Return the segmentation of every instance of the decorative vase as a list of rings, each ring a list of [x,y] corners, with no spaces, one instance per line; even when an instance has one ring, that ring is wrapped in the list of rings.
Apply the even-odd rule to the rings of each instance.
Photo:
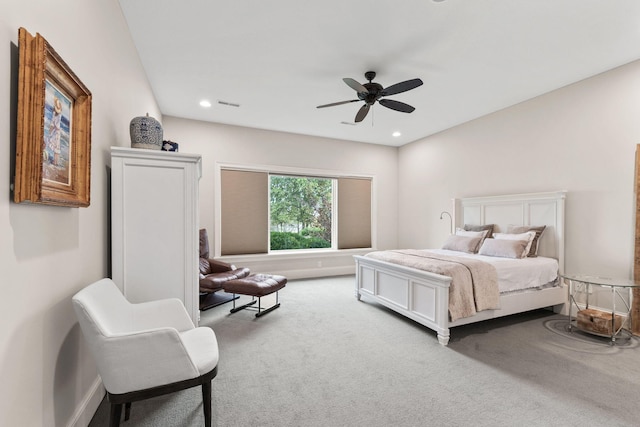
[[[147,113],[147,115],[133,118],[130,123],[131,148],[136,148],[157,150],[161,150],[163,143],[163,130],[161,124]]]
[[[162,146],[162,151],[177,152],[178,152],[179,144],[175,142],[168,140],[164,140]]]

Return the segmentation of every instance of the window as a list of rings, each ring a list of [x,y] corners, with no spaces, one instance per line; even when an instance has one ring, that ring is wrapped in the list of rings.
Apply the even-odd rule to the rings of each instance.
[[[220,174],[220,255],[263,254],[285,250],[334,249],[368,248],[372,246],[371,231],[372,178],[358,178],[343,176],[320,176],[312,176],[286,171],[243,170],[221,167]]]
[[[334,179],[294,176],[270,175],[270,250],[281,250],[323,248],[332,248],[332,207]]]

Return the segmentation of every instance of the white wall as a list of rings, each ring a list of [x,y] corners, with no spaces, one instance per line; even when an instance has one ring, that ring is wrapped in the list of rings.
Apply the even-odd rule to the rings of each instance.
[[[179,143],[180,152],[198,153],[203,156],[203,174],[200,184],[200,225],[208,230],[212,253],[215,253],[214,216],[216,184],[215,163],[223,163],[316,169],[374,176],[375,196],[374,209],[377,213],[377,225],[375,231],[378,248],[393,248],[397,246],[397,148],[390,147],[239,127],[188,120],[164,116],[163,121],[164,137]],[[352,254],[337,256],[314,257],[314,259],[286,258],[273,256],[267,257],[232,257],[227,259],[239,265],[247,266],[256,272],[286,274],[289,278],[354,273]],[[318,261],[322,262],[322,267],[318,269]]]
[[[106,167],[110,145],[129,146],[128,125],[132,117],[146,113],[161,117],[116,0],[93,1],[71,0],[3,0],[0,6],[0,37],[1,41],[0,82],[0,144],[5,155],[0,156],[0,280],[2,286],[0,334],[0,426],[47,426],[86,425],[98,401],[90,399],[98,383],[95,365],[84,347],[69,299],[79,288],[108,274],[108,183]],[[215,162],[247,163],[334,170],[375,175],[378,183],[376,205],[378,220],[376,231],[379,248],[439,246],[446,236],[448,223],[437,219],[441,210],[450,209],[451,197],[567,189],[570,193],[567,202],[567,271],[629,277],[632,265],[634,211],[633,179],[635,146],[640,140],[640,63],[635,63],[439,134],[400,149],[197,122],[165,117],[165,136],[180,143],[182,151],[203,154],[203,177],[201,183],[201,225],[213,231],[215,177],[213,173]],[[76,209],[12,203],[9,188],[15,143],[17,36],[19,26],[42,33],[93,93],[91,207]],[[292,267],[306,270],[307,264]]]
[[[3,154],[0,158],[0,283],[3,291],[0,301],[0,426],[49,426],[86,425],[101,397],[96,368],[83,342],[69,299],[78,289],[107,275],[108,255],[107,176],[106,167],[110,145],[129,145],[128,126],[132,117],[146,114],[161,116],[131,40],[117,1],[49,0],[3,0],[0,4],[0,93],[0,145]],[[31,34],[42,34],[93,94],[91,169],[91,205],[87,208],[67,208],[13,203],[9,187],[15,147],[15,127],[17,92],[17,36],[19,27],[25,27]]]
[[[399,244],[403,247],[440,247],[448,232],[448,220],[439,220],[440,211],[451,210],[450,198],[560,190],[569,190],[566,205],[566,272],[629,278],[632,274],[635,218],[634,205],[634,172],[636,144],[640,142],[640,61],[630,64],[402,147],[399,151]]]

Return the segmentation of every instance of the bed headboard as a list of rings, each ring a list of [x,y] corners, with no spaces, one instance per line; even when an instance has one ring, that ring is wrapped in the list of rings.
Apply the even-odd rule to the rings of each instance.
[[[454,215],[456,227],[462,227],[466,224],[496,224],[496,232],[506,232],[509,225],[529,225],[534,226],[547,225],[540,239],[538,255],[558,259],[560,273],[564,273],[564,224],[566,191],[551,192],[479,197],[454,199]]]

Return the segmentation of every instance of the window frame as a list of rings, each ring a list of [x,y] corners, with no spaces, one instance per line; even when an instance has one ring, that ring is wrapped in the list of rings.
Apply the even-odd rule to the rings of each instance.
[[[216,162],[215,166],[214,199],[214,249],[213,253],[216,258],[271,259],[281,257],[303,258],[312,257],[318,253],[327,254],[342,254],[352,252],[356,253],[371,250],[377,246],[377,215],[376,190],[377,184],[375,175],[333,170],[267,165],[252,165],[222,162]],[[269,240],[266,253],[234,255],[221,255],[222,186],[221,178],[222,170],[232,170],[265,173],[269,175],[286,175],[304,177],[328,178],[333,179],[332,196],[332,248],[302,249],[270,251],[270,220],[266,231]],[[337,181],[342,178],[350,178],[371,180],[371,204],[370,208],[371,218],[371,248],[338,249],[338,212]]]
[[[267,250],[267,254],[285,253],[314,252],[324,252],[334,250],[336,250],[338,246],[337,235],[338,213],[337,206],[337,185],[338,179],[333,177],[313,175],[285,174],[274,172],[268,172],[269,188],[267,197],[269,202],[268,210],[269,224],[269,233]],[[275,250],[271,250],[271,176],[289,177],[294,178],[325,179],[331,179],[331,194],[332,198],[331,215],[331,248],[325,248],[290,249]]]

